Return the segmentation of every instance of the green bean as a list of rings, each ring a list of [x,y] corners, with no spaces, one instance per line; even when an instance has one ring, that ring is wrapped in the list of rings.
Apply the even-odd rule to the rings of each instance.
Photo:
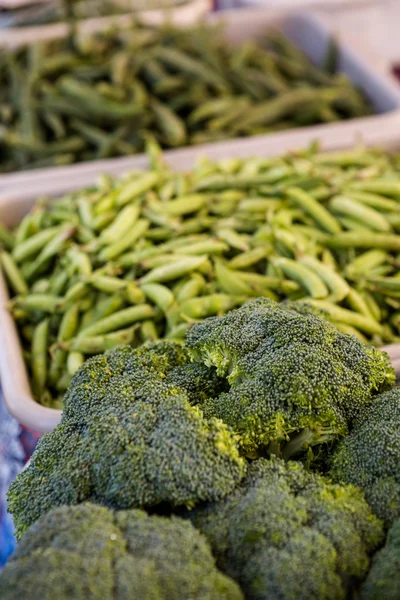
[[[155,313],[154,308],[147,304],[143,304],[121,310],[107,317],[98,320],[81,331],[78,337],[91,337],[106,333],[113,332],[117,330],[128,326],[139,321],[148,319],[153,317]]]
[[[18,267],[14,261],[13,257],[6,251],[1,251],[0,256],[0,260],[2,268],[5,274],[7,280],[11,288],[16,294],[20,294],[25,295],[29,292],[27,284]]]

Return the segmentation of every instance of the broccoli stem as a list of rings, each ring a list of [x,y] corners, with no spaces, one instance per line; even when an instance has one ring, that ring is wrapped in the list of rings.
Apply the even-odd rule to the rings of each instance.
[[[282,458],[286,461],[288,460],[297,454],[305,450],[309,447],[317,444],[321,444],[329,441],[335,437],[335,433],[329,428],[320,428],[316,431],[306,427],[293,437],[285,446],[281,454]]]
[[[277,457],[281,457],[281,446],[279,442],[275,441],[271,441],[268,445],[268,447],[267,451],[269,456],[273,455]]]
[[[286,461],[290,459],[293,456],[307,448],[312,442],[315,436],[315,432],[314,432],[308,428],[304,428],[304,429],[293,437],[285,446],[282,453],[282,458]]]

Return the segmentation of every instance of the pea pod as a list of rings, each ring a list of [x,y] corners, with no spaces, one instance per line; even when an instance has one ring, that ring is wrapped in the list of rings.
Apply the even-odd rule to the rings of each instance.
[[[308,214],[316,223],[319,226],[325,231],[329,233],[335,234],[340,232],[341,228],[337,221],[324,207],[309,194],[308,194],[303,190],[296,188],[287,188],[286,193],[291,200]]]
[[[158,267],[149,272],[148,274],[141,278],[140,283],[142,284],[155,282],[160,283],[173,280],[183,276],[200,268],[207,261],[207,257],[202,256],[198,257],[185,257],[170,264]]]
[[[31,348],[31,353],[32,359],[31,365],[33,384],[37,389],[39,394],[43,393],[45,386],[47,377],[48,357],[48,344],[49,326],[50,322],[49,319],[44,319],[34,329]]]
[[[323,264],[319,261],[312,257],[309,256],[300,258],[300,263],[311,269],[327,286],[330,292],[331,299],[336,302],[340,302],[347,297],[350,291],[350,287],[344,279],[330,267]]]
[[[187,300],[180,305],[179,309],[184,318],[193,319],[200,319],[214,315],[221,315],[239,305],[244,301],[243,297],[236,297],[226,294],[214,294],[209,296],[204,296]]]
[[[138,327],[136,325],[131,327],[113,332],[109,334],[101,335],[90,337],[76,337],[61,345],[66,350],[70,352],[69,357],[74,353],[85,354],[98,354],[122,344],[131,344],[134,339],[136,331]],[[80,355],[77,359],[76,355],[75,358],[71,358],[70,361],[81,360]]]
[[[28,288],[27,284],[18,267],[14,261],[12,256],[6,251],[2,251],[0,254],[0,261],[8,282],[12,289],[16,294],[20,294],[24,295],[28,294]]]
[[[91,337],[106,333],[112,332],[125,327],[142,320],[148,319],[153,317],[155,313],[153,307],[147,304],[143,304],[120,310],[120,311],[98,320],[81,331],[78,337]]]
[[[297,263],[293,260],[285,258],[274,259],[274,264],[283,271],[285,275],[296,282],[308,292],[313,299],[326,298],[329,293],[328,289],[320,276],[319,276],[312,270],[303,264]]]

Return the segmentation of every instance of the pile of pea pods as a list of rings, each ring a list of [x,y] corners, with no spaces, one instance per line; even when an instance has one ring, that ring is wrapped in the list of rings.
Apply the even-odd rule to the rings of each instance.
[[[133,23],[124,27],[82,36],[77,34],[63,39],[40,40],[28,46],[12,50],[0,49],[0,172],[46,167],[143,152],[149,131],[164,148],[191,145],[364,116],[373,112],[370,102],[344,74],[337,72],[335,45],[330,46],[325,63],[319,67],[312,64],[301,50],[280,34],[266,32],[265,47],[252,42],[233,47],[227,42],[222,28],[203,23],[186,29],[171,26],[153,27]]]
[[[186,330],[194,323],[213,315],[221,315],[254,297],[263,296],[279,301],[287,299],[310,303],[322,309],[343,333],[354,334],[366,343],[379,345],[400,340],[400,157],[375,150],[356,149],[346,152],[323,154],[315,146],[277,158],[227,159],[217,163],[202,158],[191,172],[177,174],[164,164],[159,148],[154,143],[149,146],[150,165],[149,171],[133,171],[118,179],[102,175],[97,184],[53,200],[40,199],[13,232],[0,227],[1,265],[10,290],[10,309],[18,328],[35,398],[44,405],[59,408],[71,377],[88,355],[98,354],[121,343],[137,344],[164,338],[183,341]]]

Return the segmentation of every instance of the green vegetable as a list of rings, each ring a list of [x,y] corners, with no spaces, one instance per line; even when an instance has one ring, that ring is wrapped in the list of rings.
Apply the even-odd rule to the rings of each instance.
[[[349,425],[371,400],[371,395],[389,388],[394,382],[394,375],[387,355],[375,349],[365,347],[355,338],[343,335],[329,322],[312,313],[311,309],[295,303],[282,305],[261,298],[253,301],[219,319],[209,319],[191,328],[186,335],[186,346],[192,358],[216,368],[219,376],[227,378],[231,386],[229,391],[206,401],[201,407],[205,415],[222,419],[239,435],[242,451],[249,456],[267,453],[282,456],[287,459],[314,446],[347,435]]]
[[[368,570],[370,556],[383,540],[382,524],[372,514],[360,491],[352,486],[335,485],[323,477],[307,472],[298,462],[285,463],[278,459],[259,459],[250,464],[246,478],[235,492],[220,503],[209,503],[188,513],[188,517],[207,538],[224,571],[240,583],[246,598],[253,600],[265,598],[336,600],[347,597],[349,578],[354,583],[363,579]]]
[[[217,569],[207,541],[188,521],[174,517],[149,516],[142,510],[121,511],[116,514],[106,508],[86,503],[79,506],[56,508],[37,522],[24,537],[10,561],[0,576],[0,593],[2,600],[15,600],[28,597],[32,600],[101,600],[122,600],[129,598],[168,600],[242,600],[243,596],[237,584]]]
[[[270,42],[267,32],[264,44],[245,44],[235,47],[230,44],[222,28],[208,23],[181,28],[168,24],[157,27],[131,22],[83,36],[76,31],[72,16],[73,4],[66,1],[70,34],[64,38],[43,40],[22,48],[3,50],[0,71],[1,100],[0,111],[0,134],[1,172],[38,168],[117,156],[125,156],[143,152],[151,132],[152,139],[166,148],[209,142],[290,128],[363,116],[372,112],[370,102],[345,75],[315,67],[300,50],[282,37],[276,44],[277,34]],[[89,229],[97,228],[103,219],[91,212],[91,204],[84,201],[80,207],[82,220]],[[0,236],[10,248],[11,240],[0,231]],[[293,50],[289,59],[284,52],[289,45]]]
[[[400,516],[400,473],[399,469],[400,459],[400,390],[397,388],[376,397],[370,407],[366,408],[357,418],[350,433],[341,443],[332,458],[332,474],[336,481],[341,481],[359,486],[364,492],[366,498],[374,512],[386,522],[388,528],[394,520]]]
[[[400,519],[394,522],[389,532],[386,541],[385,546],[375,554],[370,571],[361,589],[360,600],[392,600],[399,596],[400,588],[400,571],[399,567],[400,561]]]
[[[181,340],[194,323],[210,316],[220,316],[255,297],[310,303],[321,309],[340,330],[350,332],[366,343],[378,346],[400,341],[399,312],[400,281],[398,277],[400,240],[396,223],[400,223],[400,205],[394,185],[400,169],[398,157],[371,149],[322,154],[314,147],[276,158],[225,159],[216,164],[204,158],[189,173],[174,173],[163,161],[160,148],[153,138],[147,140],[151,170],[131,172],[118,179],[110,176],[100,178],[98,183],[52,201],[41,199],[14,230],[0,237],[2,269],[11,294],[10,310],[16,321],[25,353],[31,353],[30,341],[21,334],[27,326],[35,328],[47,315],[51,315],[46,360],[50,362],[42,395],[33,390],[34,397],[48,406],[60,404],[58,385],[83,359],[60,348],[58,333],[64,314],[75,304],[79,305],[78,329],[71,337],[97,338],[92,344],[80,342],[84,352],[113,346],[113,338],[102,339],[137,323],[147,322],[132,339],[133,347],[146,340],[167,338]],[[375,181],[384,192],[357,189]],[[32,379],[31,359],[27,366]],[[384,231],[383,221],[392,229]]]
[[[218,419],[206,419],[199,408],[191,405],[186,387],[192,391],[203,388],[202,379],[211,389],[220,390],[219,378],[208,376],[208,369],[200,372],[201,377],[190,377],[183,380],[174,377],[174,369],[189,362],[188,354],[178,345],[164,342],[134,350],[126,345],[86,361],[73,377],[67,393],[61,425],[41,439],[29,466],[12,484],[9,494],[9,507],[19,536],[44,513],[56,506],[84,501],[95,494],[98,500],[117,509],[132,507],[150,507],[165,503],[175,506],[192,506],[204,500],[218,499],[229,493],[245,474],[245,462],[239,455],[237,440],[229,428]]]

